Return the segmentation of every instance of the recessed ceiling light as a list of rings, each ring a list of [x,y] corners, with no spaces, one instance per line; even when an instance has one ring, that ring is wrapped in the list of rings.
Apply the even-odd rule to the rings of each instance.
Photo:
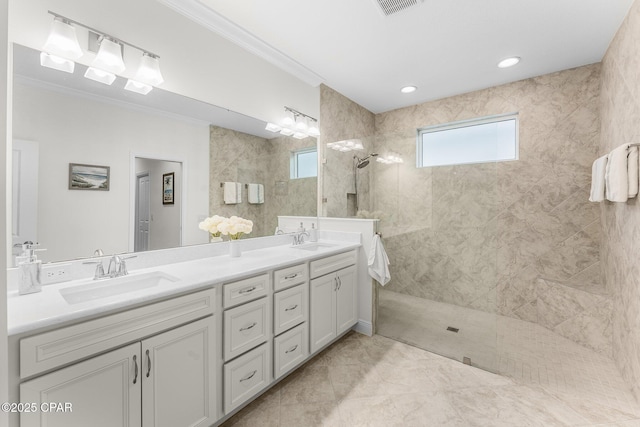
[[[401,89],[402,94],[403,93],[411,93],[416,91],[417,89],[417,87],[415,86],[406,86]]]
[[[507,68],[515,65],[519,63],[520,61],[520,57],[510,57],[500,61],[497,66],[500,68]]]

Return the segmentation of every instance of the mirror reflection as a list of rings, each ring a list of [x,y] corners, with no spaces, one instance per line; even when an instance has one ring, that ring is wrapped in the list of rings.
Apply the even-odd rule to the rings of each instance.
[[[122,90],[126,80],[119,78],[110,87],[83,78],[84,69],[79,63],[74,75],[46,68],[39,65],[39,52],[15,44],[14,49],[13,140],[13,200],[12,225],[14,246],[28,240],[41,243],[40,258],[47,262],[89,257],[99,248],[107,254],[167,248],[209,242],[209,235],[198,228],[199,222],[210,215],[239,216],[255,222],[249,238],[274,234],[278,215],[317,216],[317,173],[295,176],[297,152],[315,150],[316,140],[277,136],[264,130],[265,122],[156,88],[146,96]],[[70,184],[79,174],[71,172],[71,164],[90,165],[92,173],[103,175],[107,171],[108,192]],[[239,199],[234,203],[225,202],[223,185],[227,182],[239,183]],[[260,187],[261,197],[254,198]],[[19,253],[19,248],[14,247],[13,254]]]

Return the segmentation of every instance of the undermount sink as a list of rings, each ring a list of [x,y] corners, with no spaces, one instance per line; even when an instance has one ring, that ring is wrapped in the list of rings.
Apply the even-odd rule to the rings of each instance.
[[[292,246],[296,249],[304,250],[309,251],[316,251],[320,249],[326,248],[330,248],[335,246],[334,244],[320,243],[308,243],[300,245],[296,246]]]
[[[59,290],[62,297],[70,304],[76,304],[114,296],[149,288],[155,287],[159,285],[178,281],[179,279],[173,276],[160,272],[151,272],[149,273],[129,275],[111,279],[106,279],[99,281],[91,281],[78,285]]]

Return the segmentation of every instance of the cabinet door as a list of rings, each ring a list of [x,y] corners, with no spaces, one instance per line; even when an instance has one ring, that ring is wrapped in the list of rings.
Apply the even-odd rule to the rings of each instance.
[[[313,353],[331,341],[336,337],[336,306],[335,301],[337,285],[337,276],[334,274],[329,274],[310,281],[310,352]]]
[[[140,342],[87,360],[20,384],[20,398],[22,403],[37,403],[38,412],[21,414],[20,425],[24,427],[42,426],[53,427],[116,427],[120,426],[132,427],[141,425],[141,385]],[[46,412],[41,410],[42,403],[71,403],[72,412],[65,412],[61,406],[61,412]]]
[[[144,426],[165,426],[169,427],[208,426],[214,423],[217,417],[215,393],[214,388],[215,383],[214,362],[214,315],[150,338],[142,342],[142,417]]]
[[[338,284],[336,302],[337,336],[350,329],[357,321],[357,299],[356,272],[355,267],[348,267],[337,272]]]

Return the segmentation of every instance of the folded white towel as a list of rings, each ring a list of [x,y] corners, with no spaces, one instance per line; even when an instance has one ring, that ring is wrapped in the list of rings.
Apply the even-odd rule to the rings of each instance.
[[[248,186],[248,202],[252,204],[260,204],[264,203],[264,186],[261,184],[253,184],[249,183]]]
[[[606,166],[608,159],[608,155],[604,155],[593,162],[592,169],[592,173],[591,190],[589,200],[593,202],[600,202],[604,201],[605,197],[605,174]]]
[[[627,171],[628,171],[628,197],[633,198],[637,196],[639,188],[639,155],[637,145],[629,148]]]
[[[242,190],[241,183],[231,182],[225,182],[223,186],[224,192],[223,198],[225,204],[237,204],[242,202]]]
[[[369,275],[383,286],[390,281],[389,260],[379,235],[377,233],[373,238],[368,260],[368,269]]]
[[[614,202],[626,202],[628,198],[628,160],[629,144],[625,144],[609,152],[605,175],[606,194],[607,200]]]

